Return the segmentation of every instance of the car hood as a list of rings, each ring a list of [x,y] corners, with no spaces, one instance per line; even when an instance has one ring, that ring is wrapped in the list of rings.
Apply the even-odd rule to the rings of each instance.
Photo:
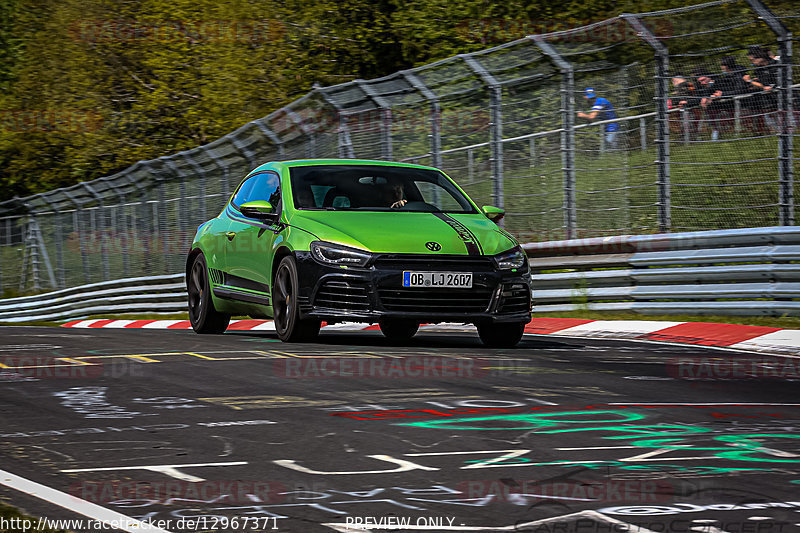
[[[482,214],[459,214],[403,212],[311,211],[297,211],[288,219],[289,224],[312,233],[320,240],[363,249],[376,253],[454,254],[469,255],[494,255],[518,245],[512,237]],[[439,243],[441,250],[429,249],[426,243]]]

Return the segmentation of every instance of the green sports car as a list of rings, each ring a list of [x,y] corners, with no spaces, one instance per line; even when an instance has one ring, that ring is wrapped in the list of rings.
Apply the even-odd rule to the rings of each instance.
[[[474,323],[484,344],[507,348],[518,344],[531,312],[530,274],[527,257],[516,240],[495,223],[504,211],[487,205],[481,209],[448,177],[438,169],[417,165],[378,161],[334,159],[269,162],[255,169],[244,178],[219,216],[199,226],[187,258],[186,269],[190,322],[197,333],[223,333],[232,315],[273,318],[276,331],[282,341],[312,340],[319,332],[321,321],[378,323],[384,335],[396,342],[412,338],[421,323],[451,322]]]

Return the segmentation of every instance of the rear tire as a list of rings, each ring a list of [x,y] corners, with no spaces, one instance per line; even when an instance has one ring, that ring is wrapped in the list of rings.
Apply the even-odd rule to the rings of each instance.
[[[419,328],[419,323],[410,320],[400,319],[387,319],[379,322],[379,326],[384,336],[391,341],[400,342],[410,340],[417,332]]]
[[[477,324],[479,336],[484,344],[489,347],[498,348],[511,348],[517,345],[522,338],[526,323],[522,322],[514,323],[498,323],[487,322]]]
[[[293,256],[286,256],[280,262],[275,274],[272,293],[273,301],[274,324],[279,338],[285,342],[311,342],[317,338],[321,324],[320,320],[310,319],[301,320],[299,314],[299,308],[297,303],[299,286],[296,263]]]
[[[195,332],[201,334],[220,334],[225,332],[232,316],[217,311],[214,306],[207,272],[207,265],[204,257],[201,252],[195,259],[186,279],[188,295],[189,316],[191,325]]]

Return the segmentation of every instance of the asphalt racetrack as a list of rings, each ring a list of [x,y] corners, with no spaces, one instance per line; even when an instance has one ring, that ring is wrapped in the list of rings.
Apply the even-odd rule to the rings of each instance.
[[[199,336],[190,331],[8,327],[0,329],[0,498],[35,516],[51,518],[130,517],[167,531],[272,531],[302,533],[385,531],[664,532],[754,533],[800,531],[800,360],[701,347],[624,341],[527,336],[516,349],[485,350],[474,332],[422,332],[405,346],[391,345],[377,330],[354,333],[325,331],[315,344],[284,344],[271,333],[231,331],[222,336]]]

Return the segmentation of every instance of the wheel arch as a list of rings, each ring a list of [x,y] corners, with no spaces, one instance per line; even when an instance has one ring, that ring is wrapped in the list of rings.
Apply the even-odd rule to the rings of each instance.
[[[271,273],[270,280],[270,285],[274,285],[275,277],[277,270],[278,266],[284,257],[293,255],[292,249],[291,251],[288,246],[283,245],[278,248],[275,253],[273,257]]]
[[[203,253],[200,247],[194,247],[189,253],[187,257],[185,268],[185,275],[187,279],[190,274],[190,271],[195,260],[197,256],[201,255]]]

